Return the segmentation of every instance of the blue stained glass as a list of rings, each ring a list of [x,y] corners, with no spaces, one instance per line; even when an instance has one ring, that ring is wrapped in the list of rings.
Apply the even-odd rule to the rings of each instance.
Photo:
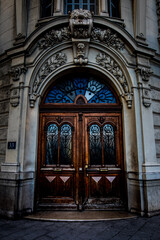
[[[106,87],[106,86],[102,89],[97,93],[96,92],[96,96],[95,94],[94,97],[90,99],[89,103],[100,103],[98,102],[105,103],[116,103],[116,100],[114,96],[110,90]]]
[[[58,84],[51,89],[47,96],[45,100],[45,103],[74,103],[75,99],[78,95],[82,95],[86,98],[88,103],[116,103],[116,99],[114,95],[110,89],[102,83],[96,80],[91,77],[89,78],[79,77],[77,78],[72,78],[69,80],[67,79]]]

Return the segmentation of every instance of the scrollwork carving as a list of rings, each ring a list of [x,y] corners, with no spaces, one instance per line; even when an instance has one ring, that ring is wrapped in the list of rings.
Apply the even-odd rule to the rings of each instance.
[[[96,62],[100,65],[105,68],[115,76],[121,84],[123,88],[125,93],[128,93],[128,85],[125,77],[120,67],[115,61],[115,60],[110,57],[110,56],[103,53],[99,53],[96,58]]]
[[[43,38],[41,38],[38,44],[39,48],[41,49],[45,49],[49,47],[53,47],[56,44],[62,42],[62,41],[71,39],[71,33],[69,27],[66,27],[56,30],[53,29],[45,34]]]
[[[39,87],[46,77],[52,72],[56,69],[63,65],[67,62],[67,57],[65,53],[60,52],[56,54],[55,54],[46,60],[44,63],[40,68],[38,72],[34,82],[33,81],[32,89],[30,95],[30,106],[33,107],[36,100],[38,94],[37,93]]]
[[[118,38],[117,34],[112,32],[110,29],[103,30],[100,28],[98,28],[94,27],[91,34],[91,40],[97,41],[105,43],[108,47],[112,47],[118,50],[122,50],[124,47],[124,43],[119,39],[121,38]]]
[[[104,68],[108,70],[120,83],[123,88],[125,94],[124,96],[128,106],[128,108],[131,108],[132,106],[132,93],[129,93],[129,89],[128,84],[122,70],[121,69],[117,62],[112,58],[108,55],[103,53],[99,53],[96,58],[96,62]]]

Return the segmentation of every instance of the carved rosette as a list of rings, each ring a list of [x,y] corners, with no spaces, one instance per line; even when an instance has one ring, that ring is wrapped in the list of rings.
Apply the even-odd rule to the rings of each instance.
[[[106,69],[118,80],[121,85],[123,89],[125,94],[124,96],[127,102],[128,106],[128,108],[131,108],[132,104],[132,95],[133,94],[129,93],[129,89],[128,84],[121,68],[115,60],[108,55],[103,53],[99,53],[96,57],[96,62],[101,66]]]
[[[23,73],[26,73],[27,69],[26,67],[22,66],[15,66],[17,67],[12,67],[10,71],[9,72],[10,76],[11,75],[13,81],[18,81],[20,79],[20,75]]]
[[[46,60],[42,66],[40,68],[33,83],[30,95],[30,106],[33,107],[34,107],[35,102],[37,97],[38,97],[38,91],[40,86],[47,76],[58,68],[64,65],[67,61],[67,57],[65,53],[60,52],[56,54],[55,54]]]
[[[90,38],[93,25],[93,20],[91,12],[87,10],[78,9],[74,9],[76,10],[73,10],[70,16],[69,22],[69,26],[71,31],[72,40],[73,50],[74,63],[82,65],[83,64],[87,64],[88,62],[88,53]]]

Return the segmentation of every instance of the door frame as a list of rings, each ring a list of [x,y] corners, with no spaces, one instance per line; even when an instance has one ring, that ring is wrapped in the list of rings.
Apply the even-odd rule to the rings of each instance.
[[[62,103],[56,104],[44,104],[42,101],[42,104],[40,106],[40,113],[39,117],[41,118],[41,115],[44,114],[52,114],[54,115],[60,113],[65,114],[63,113],[73,114],[73,113],[81,115],[82,114],[96,114],[96,113],[101,115],[106,114],[112,115],[116,114],[120,115],[120,129],[121,141],[120,145],[121,153],[121,160],[122,171],[124,172],[123,168],[124,170],[123,163],[124,165],[123,157],[122,128],[122,107],[119,103],[118,101],[118,104],[104,104],[106,103],[100,104],[88,104],[86,103],[82,105],[80,104],[60,104]],[[40,150],[40,141],[42,129],[39,129],[39,133],[38,156],[38,160],[39,158]],[[76,192],[76,204],[79,204],[79,202],[78,192]],[[38,169],[37,180],[38,178],[37,184],[39,181],[39,160],[38,161]],[[123,173],[123,178],[122,182],[123,182],[124,189],[126,189],[126,184],[124,180],[124,175]],[[123,200],[126,199],[126,190],[123,194]],[[80,177],[76,175],[76,179]],[[37,191],[36,191],[37,193],[39,192]],[[75,173],[78,174],[80,173]]]

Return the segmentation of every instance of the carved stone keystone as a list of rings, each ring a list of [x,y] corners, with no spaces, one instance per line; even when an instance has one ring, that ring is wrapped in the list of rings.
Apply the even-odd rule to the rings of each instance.
[[[73,51],[74,63],[82,65],[83,64],[87,64],[88,62],[88,52],[90,39],[91,33],[93,26],[93,20],[91,12],[87,10],[80,9],[77,9],[73,10],[70,16],[69,22],[69,26],[71,30],[72,41],[73,47]]]

